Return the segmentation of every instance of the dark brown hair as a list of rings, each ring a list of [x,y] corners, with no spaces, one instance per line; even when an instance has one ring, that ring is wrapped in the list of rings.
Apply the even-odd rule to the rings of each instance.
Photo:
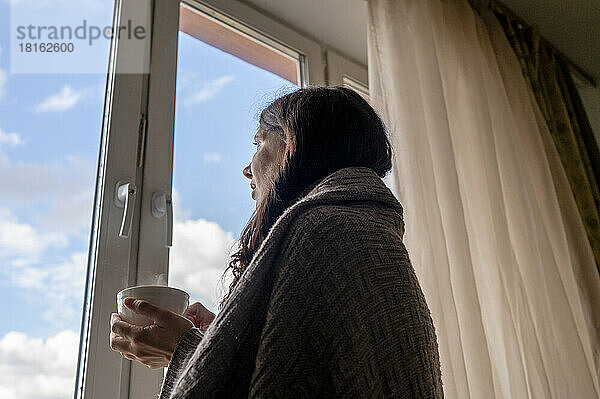
[[[238,244],[239,249],[232,256],[223,276],[231,267],[234,277],[228,292],[218,305],[221,309],[276,220],[291,205],[305,194],[305,189],[335,171],[346,167],[363,166],[372,168],[382,179],[391,168],[392,150],[384,124],[372,107],[356,91],[343,87],[309,87],[295,91],[276,99],[260,113],[259,128],[266,134],[279,134],[285,142],[285,150],[280,162],[278,175],[257,204],[256,209],[241,235]]]

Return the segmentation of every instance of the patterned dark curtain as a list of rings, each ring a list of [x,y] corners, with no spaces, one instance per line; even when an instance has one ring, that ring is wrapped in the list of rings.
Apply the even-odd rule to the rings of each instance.
[[[531,87],[547,124],[570,184],[594,254],[597,266],[600,273],[600,197],[599,184],[600,174],[600,153],[587,116],[567,65],[555,51],[541,41],[538,26],[524,27],[495,8],[494,13],[500,22],[509,41],[521,64],[523,74]]]

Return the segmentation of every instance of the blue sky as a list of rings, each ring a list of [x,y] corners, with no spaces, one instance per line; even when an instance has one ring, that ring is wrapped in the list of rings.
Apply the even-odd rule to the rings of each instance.
[[[0,1],[0,311],[4,316],[0,322],[0,368],[12,371],[0,377],[0,398],[66,398],[72,395],[86,261],[104,95],[105,75],[100,73],[76,74],[28,74],[10,73],[10,9],[7,0]],[[242,174],[242,169],[250,160],[255,149],[252,143],[259,110],[279,94],[292,90],[294,85],[180,32],[177,79],[174,173],[174,244],[171,254],[171,284],[188,290],[194,300],[199,300],[215,312],[218,295],[215,286],[225,266],[229,249],[252,214],[254,203],[250,196],[249,182]],[[39,1],[39,9],[60,20],[61,10],[67,8],[73,13],[73,0]],[[113,3],[106,0],[84,0],[95,12],[95,18],[110,24]],[[108,45],[107,41],[96,44],[100,62],[108,62]]]

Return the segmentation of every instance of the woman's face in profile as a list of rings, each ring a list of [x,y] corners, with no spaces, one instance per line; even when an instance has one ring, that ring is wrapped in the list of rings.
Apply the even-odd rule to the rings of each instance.
[[[252,158],[251,163],[243,169],[243,174],[251,180],[250,185],[252,189],[251,197],[258,203],[268,188],[273,182],[278,172],[279,166],[285,150],[285,143],[277,131],[265,131],[260,128],[254,137],[254,145],[256,145],[256,150]]]

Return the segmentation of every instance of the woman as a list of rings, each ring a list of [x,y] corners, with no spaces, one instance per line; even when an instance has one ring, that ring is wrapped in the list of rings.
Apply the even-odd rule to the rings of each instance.
[[[197,302],[190,307],[185,318],[141,300],[126,299],[126,306],[155,320],[154,324],[143,328],[131,325],[112,314],[111,347],[130,359],[138,360],[150,367],[168,367],[159,398],[250,397],[364,397],[443,398],[437,342],[431,317],[402,240],[404,229],[401,206],[382,180],[391,167],[391,148],[384,125],[366,101],[352,90],[341,87],[313,87],[298,90],[277,99],[262,112],[256,139],[257,151],[243,173],[249,180],[257,210],[241,235],[239,248],[229,263],[234,279],[216,317]]]

